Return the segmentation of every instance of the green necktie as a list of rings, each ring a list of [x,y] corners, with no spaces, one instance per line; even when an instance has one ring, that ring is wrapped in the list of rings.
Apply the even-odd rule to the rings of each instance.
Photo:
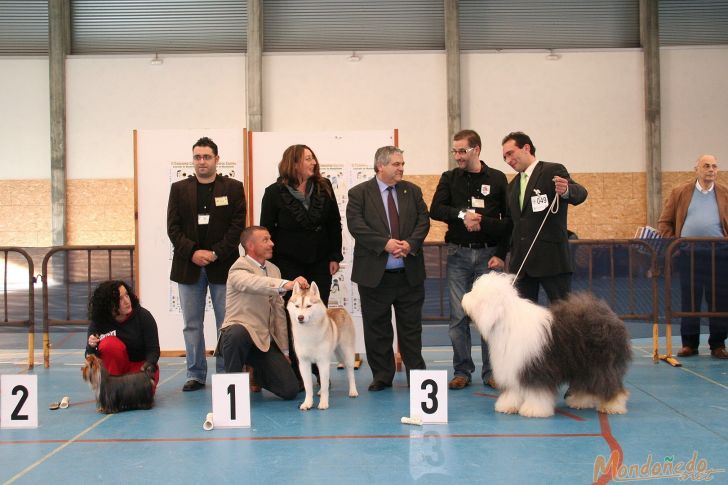
[[[521,173],[520,188],[520,194],[519,199],[520,207],[522,210],[523,206],[524,198],[528,179],[528,175],[524,172]]]

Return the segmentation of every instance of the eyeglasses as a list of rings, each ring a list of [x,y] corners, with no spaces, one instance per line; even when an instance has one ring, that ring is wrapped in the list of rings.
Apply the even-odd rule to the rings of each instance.
[[[198,161],[202,160],[209,161],[213,159],[215,157],[212,155],[207,154],[203,155],[195,155],[193,156],[193,160]]]
[[[460,155],[465,155],[472,151],[476,147],[469,147],[471,148],[463,149],[451,149],[450,152],[453,155],[459,154]]]

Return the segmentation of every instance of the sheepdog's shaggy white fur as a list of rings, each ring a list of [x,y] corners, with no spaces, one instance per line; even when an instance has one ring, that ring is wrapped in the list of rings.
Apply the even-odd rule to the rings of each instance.
[[[520,297],[513,285],[514,275],[491,272],[479,278],[462,300],[463,309],[476,325],[489,346],[493,375],[501,391],[494,410],[504,413],[517,413],[529,417],[548,417],[554,414],[555,399],[558,386],[564,382],[570,385],[566,400],[568,406],[576,409],[595,408],[601,412],[612,414],[624,414],[629,393],[624,389],[623,381],[631,356],[628,334],[624,324],[605,302],[587,293],[576,293],[548,308],[544,308]]]

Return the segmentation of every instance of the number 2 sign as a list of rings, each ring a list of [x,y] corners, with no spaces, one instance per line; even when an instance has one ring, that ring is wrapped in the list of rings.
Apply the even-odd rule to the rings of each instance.
[[[37,375],[2,375],[0,378],[0,428],[34,428],[38,427],[38,410]]]
[[[212,376],[212,409],[215,428],[250,427],[251,423],[250,404],[249,373],[232,373],[230,374],[216,374]]]
[[[423,423],[448,423],[447,377],[447,371],[443,370],[410,370],[410,417],[420,417]]]

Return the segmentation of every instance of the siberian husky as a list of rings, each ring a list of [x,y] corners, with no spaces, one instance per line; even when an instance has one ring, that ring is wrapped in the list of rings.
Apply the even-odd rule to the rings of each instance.
[[[300,410],[310,410],[313,405],[313,390],[311,366],[315,362],[318,366],[321,386],[318,408],[322,410],[329,408],[329,383],[331,358],[334,353],[346,368],[349,386],[349,397],[358,397],[354,376],[355,332],[351,317],[344,308],[327,309],[321,301],[318,286],[314,281],[309,289],[301,289],[297,282],[294,286],[292,295],[287,305],[287,310],[290,317],[295,350],[298,357],[305,390],[305,400],[300,406]]]

